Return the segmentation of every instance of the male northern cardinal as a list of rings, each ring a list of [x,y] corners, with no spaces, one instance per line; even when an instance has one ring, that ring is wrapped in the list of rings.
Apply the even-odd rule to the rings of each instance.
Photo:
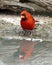
[[[30,31],[30,34],[31,32],[35,27],[35,22],[39,22],[35,20],[30,13],[25,10],[21,12],[20,15],[21,20],[20,23],[23,30],[27,32]]]
[[[21,19],[20,23],[22,28],[24,29],[22,30],[33,30],[35,26],[35,21],[31,14],[30,13],[26,11],[22,11],[20,15]]]

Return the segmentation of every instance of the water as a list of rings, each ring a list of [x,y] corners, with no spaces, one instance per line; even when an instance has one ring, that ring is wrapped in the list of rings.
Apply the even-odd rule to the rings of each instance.
[[[24,42],[24,40],[20,40],[14,39],[9,40],[0,38],[0,65],[52,65],[52,42],[51,41],[47,42],[43,41],[44,42],[38,42],[40,41],[36,42],[38,41],[34,42],[32,41],[30,42],[36,44],[34,46],[34,47],[33,51],[31,55],[28,59],[29,60],[23,61],[21,61],[18,56],[19,56],[19,51],[20,45],[23,41],[24,44]],[[26,43],[30,43],[27,41],[25,41]]]

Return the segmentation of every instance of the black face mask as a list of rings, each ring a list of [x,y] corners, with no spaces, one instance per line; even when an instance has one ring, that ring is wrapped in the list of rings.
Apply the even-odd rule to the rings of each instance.
[[[24,20],[22,21],[26,20],[26,15],[24,14],[21,15],[25,17],[21,19]]]

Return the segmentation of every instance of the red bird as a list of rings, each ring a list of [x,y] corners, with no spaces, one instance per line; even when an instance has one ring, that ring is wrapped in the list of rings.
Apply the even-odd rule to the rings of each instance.
[[[30,13],[26,11],[22,11],[20,15],[21,19],[20,23],[23,30],[33,30],[35,26],[35,21],[31,14]]]

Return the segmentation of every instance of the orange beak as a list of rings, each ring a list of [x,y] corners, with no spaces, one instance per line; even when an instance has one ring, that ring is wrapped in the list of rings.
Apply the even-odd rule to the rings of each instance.
[[[25,18],[25,17],[21,15],[20,17],[21,19]]]

